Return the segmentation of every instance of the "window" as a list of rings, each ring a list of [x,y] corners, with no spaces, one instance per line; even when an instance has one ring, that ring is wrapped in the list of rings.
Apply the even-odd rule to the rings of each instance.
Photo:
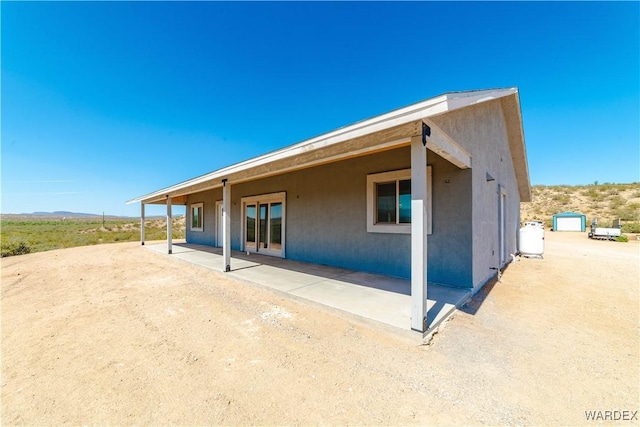
[[[375,221],[376,224],[406,224],[411,223],[411,180],[397,180],[390,182],[374,182],[376,194]]]
[[[411,169],[367,175],[367,232],[411,234]],[[427,234],[431,234],[431,166],[427,166]]]
[[[203,203],[197,203],[195,204],[191,204],[191,208],[190,229],[192,231],[203,231]]]

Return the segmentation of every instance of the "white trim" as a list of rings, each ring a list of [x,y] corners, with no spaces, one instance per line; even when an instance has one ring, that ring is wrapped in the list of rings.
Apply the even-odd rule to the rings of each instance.
[[[240,221],[241,229],[241,251],[255,252],[266,255],[284,258],[286,253],[285,249],[286,243],[286,192],[279,192],[260,195],[241,197],[241,204]],[[247,204],[255,204],[257,205],[265,203],[269,204],[273,202],[280,202],[282,206],[281,243],[281,248],[278,250],[272,250],[271,248],[263,249],[248,247],[246,245],[246,222],[245,213]],[[256,215],[259,215],[259,209],[256,210]]]
[[[223,182],[223,271],[228,273],[231,269],[231,184],[225,180]]]
[[[412,137],[411,148],[411,178],[412,182],[411,205],[411,329],[424,333],[428,329],[427,314],[428,276],[428,239],[426,234],[427,228],[428,197],[427,174],[424,166],[427,161],[427,150],[420,136]]]
[[[166,207],[167,211],[166,215],[167,239],[167,250],[168,254],[172,254],[172,199],[170,195],[167,195],[166,200]]]
[[[190,204],[189,213],[189,227],[190,231],[204,232],[204,206],[203,202],[194,203]],[[199,217],[200,227],[193,227],[193,208],[199,208]]]
[[[145,245],[145,204],[141,202],[141,207],[140,228],[140,237],[141,245]]]
[[[507,194],[504,186],[498,184],[498,195],[499,199],[498,206],[498,236],[499,256],[498,254],[499,262],[499,268],[501,268],[507,263],[506,242],[506,198]]]
[[[375,194],[375,184],[392,181],[411,180],[411,169],[399,170],[367,175],[366,199],[367,209],[367,232],[372,233],[411,234],[411,224],[377,224],[375,221],[376,199]],[[432,234],[432,166],[426,166],[427,180],[427,234]]]
[[[215,234],[215,241],[216,247],[223,247],[223,225],[224,227],[223,220],[223,201],[218,199],[215,203],[215,216],[214,220]]]
[[[286,198],[286,192],[279,192],[275,193],[271,193],[260,195],[249,196],[240,198],[242,203],[247,202],[254,202],[258,201],[263,202],[263,201],[267,202]]]

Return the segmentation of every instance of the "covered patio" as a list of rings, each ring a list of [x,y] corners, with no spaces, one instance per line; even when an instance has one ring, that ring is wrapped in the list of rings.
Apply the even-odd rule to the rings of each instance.
[[[235,278],[255,283],[370,319],[428,334],[455,308],[486,283],[508,260],[507,254],[515,251],[515,226],[519,217],[519,202],[530,197],[517,88],[449,93],[392,111],[132,199],[126,203],[140,203],[141,245],[145,245],[145,205],[166,205],[167,217],[167,242],[153,249],[226,273]],[[172,205],[186,205],[187,211],[186,244],[172,244]],[[314,262],[348,268],[320,267]],[[439,222],[437,229],[432,226],[435,216]],[[384,274],[408,279],[393,279]]]
[[[329,266],[315,264],[256,254],[250,254],[234,251],[232,255],[234,260],[233,267],[225,275],[242,282],[263,287],[284,294],[288,297],[314,303],[352,315],[367,321],[373,321],[405,330],[411,319],[411,281],[392,277],[353,271]],[[422,334],[425,336],[432,332],[472,295],[470,290],[453,288],[429,283],[426,302],[428,330]],[[223,262],[223,248],[177,242],[173,243],[172,255],[167,255],[166,242],[150,243],[144,246],[157,253],[220,272]]]

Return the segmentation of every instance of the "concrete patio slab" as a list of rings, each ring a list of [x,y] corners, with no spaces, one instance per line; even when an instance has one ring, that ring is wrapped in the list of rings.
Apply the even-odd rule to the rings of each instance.
[[[326,279],[313,284],[290,291],[290,293],[319,303],[364,317],[382,322],[399,328],[406,329],[410,326],[410,296],[354,284],[349,282],[347,277],[341,277],[336,279]]]
[[[275,290],[302,299],[310,301],[364,318],[405,330],[410,329],[411,302],[410,291],[411,285],[409,280],[342,269],[334,267],[235,251],[232,254],[231,271],[225,274],[235,279]],[[427,306],[428,333],[433,330],[447,318],[472,295],[470,291],[430,283],[428,287]],[[222,272],[223,266],[222,249],[208,246],[183,243],[179,241],[173,244],[171,257]],[[167,243],[151,243],[144,247],[156,252],[167,254]]]

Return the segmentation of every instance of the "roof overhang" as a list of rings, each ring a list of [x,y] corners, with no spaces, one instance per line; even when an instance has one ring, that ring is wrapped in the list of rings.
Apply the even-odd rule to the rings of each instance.
[[[421,135],[423,122],[431,128],[431,135],[427,139],[427,147],[460,168],[471,168],[471,156],[428,118],[486,101],[503,99],[509,139],[522,201],[530,201],[530,189],[517,88],[478,91],[449,93],[374,117],[263,155],[212,172],[130,200],[126,203],[166,203],[167,196],[172,196],[172,203],[178,197],[223,186],[225,178],[231,185],[292,171],[409,145],[412,137]]]
[[[524,136],[523,126],[518,92],[516,91],[512,94],[501,99],[502,108],[505,119],[508,140],[515,174],[521,202],[530,202],[532,199],[527,157]]]

